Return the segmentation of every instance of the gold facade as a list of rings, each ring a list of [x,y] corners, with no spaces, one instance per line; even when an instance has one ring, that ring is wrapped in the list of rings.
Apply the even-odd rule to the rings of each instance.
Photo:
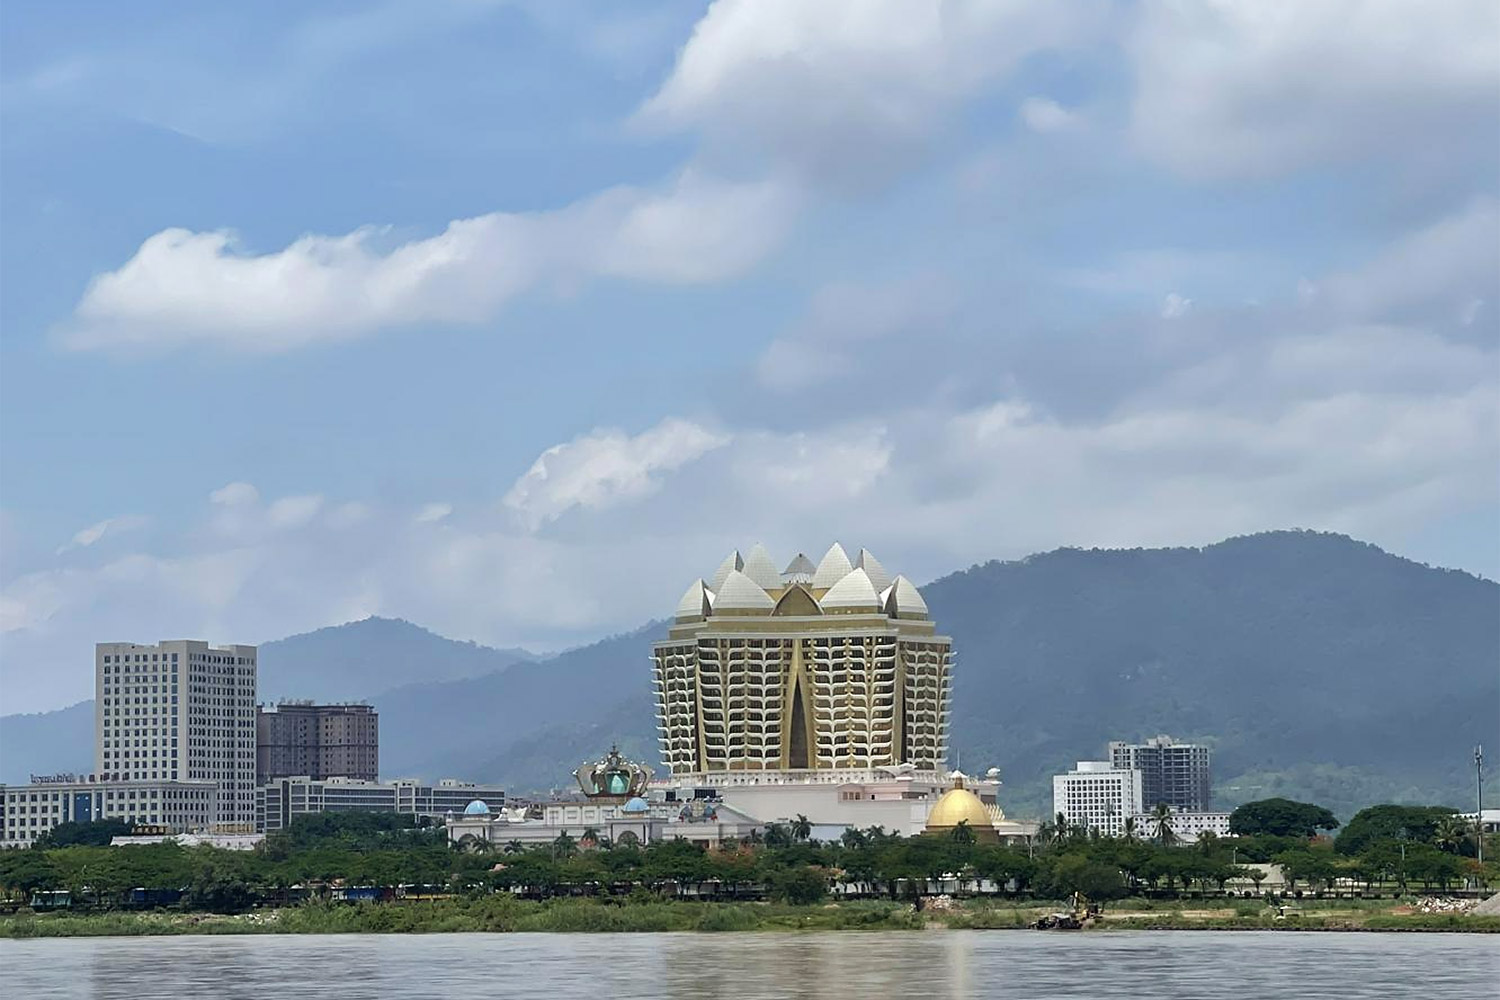
[[[863,551],[860,563],[831,587],[813,586],[807,575],[788,572],[773,582],[762,569],[752,589],[735,554],[713,582],[698,581],[684,598],[668,638],[652,648],[661,754],[672,774],[752,770],[821,770],[882,767],[908,763],[922,770],[940,770],[945,766],[952,642],[937,634],[914,587],[899,577],[877,592],[871,577],[884,584],[884,569]],[[851,566],[837,545],[823,561],[838,569]]]

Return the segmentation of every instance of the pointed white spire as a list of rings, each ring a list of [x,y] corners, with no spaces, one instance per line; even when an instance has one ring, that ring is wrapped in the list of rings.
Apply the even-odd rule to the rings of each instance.
[[[809,583],[816,571],[816,567],[804,553],[799,552],[782,572],[782,580],[786,583]]]
[[[744,564],[738,551],[734,550],[725,559],[710,578],[708,584],[709,589],[715,592],[721,589],[725,579],[730,572],[741,570]]]
[[[864,570],[877,591],[883,591],[891,585],[893,579],[885,568],[868,549],[861,548],[854,566]]]
[[[835,542],[827,551],[818,565],[812,580],[812,587],[823,589],[831,588],[840,580],[849,574],[853,567],[841,545]]]
[[[842,610],[863,609],[874,610],[878,608],[878,596],[869,578],[863,569],[854,569],[837,582],[823,597],[819,603],[825,611],[838,609]]]
[[[705,618],[711,613],[710,593],[701,579],[694,582],[684,594],[678,605],[675,616],[678,621]]]
[[[724,579],[724,585],[714,592],[714,614],[720,615],[727,611],[774,611],[776,604],[762,586],[735,568]]]
[[[741,571],[764,590],[782,587],[781,575],[778,571],[769,553],[762,544],[757,543],[746,557]]]
[[[893,582],[885,603],[886,614],[893,616],[926,618],[929,614],[928,607],[916,587],[905,576],[898,575]]]

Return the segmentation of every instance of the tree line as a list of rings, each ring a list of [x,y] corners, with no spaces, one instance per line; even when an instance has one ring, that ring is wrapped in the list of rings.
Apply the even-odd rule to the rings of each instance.
[[[1355,885],[1393,889],[1447,889],[1466,880],[1500,881],[1500,867],[1474,859],[1476,841],[1451,810],[1391,805],[1366,808],[1332,838],[1338,820],[1316,805],[1269,799],[1240,807],[1231,817],[1229,838],[1206,834],[1190,845],[1178,843],[1165,816],[1122,837],[1106,837],[1055,818],[1023,846],[985,843],[963,824],[949,834],[906,837],[878,828],[848,830],[836,841],[814,842],[806,817],[769,825],[759,835],[708,849],[677,839],[647,845],[611,844],[595,829],[530,848],[518,843],[451,846],[442,827],[420,825],[414,817],[391,814],[334,813],[299,817],[251,851],[158,844],[108,848],[109,823],[64,825],[29,848],[0,851],[0,885],[13,905],[25,905],[37,892],[66,891],[78,901],[103,908],[129,905],[133,889],[180,890],[182,908],[222,912],[295,901],[337,886],[413,887],[425,892],[476,894],[501,891],[541,897],[662,891],[679,885],[708,885],[725,896],[812,904],[835,890],[896,898],[919,893],[934,880],[984,881],[995,893],[1057,900],[1077,893],[1101,902],[1133,895],[1214,894],[1233,883],[1260,889],[1266,862],[1281,866],[1292,892]],[[1500,845],[1486,845],[1486,857],[1500,856]]]

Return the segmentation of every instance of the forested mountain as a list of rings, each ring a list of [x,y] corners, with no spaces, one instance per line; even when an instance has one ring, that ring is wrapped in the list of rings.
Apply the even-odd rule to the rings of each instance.
[[[1472,745],[1500,741],[1500,585],[1464,573],[1426,567],[1341,536],[1308,532],[1277,532],[1234,539],[1200,549],[1060,550],[1013,562],[990,562],[937,580],[922,589],[941,631],[953,636],[956,651],[953,756],[967,771],[1002,768],[1002,802],[1012,814],[1042,815],[1050,804],[1050,775],[1077,760],[1101,757],[1106,741],[1166,734],[1213,744],[1216,793],[1224,806],[1270,794],[1318,800],[1345,817],[1364,804],[1386,800],[1467,804],[1472,797]],[[424,679],[380,695],[383,773],[500,780],[519,791],[562,786],[575,764],[618,741],[626,752],[655,759],[648,653],[664,622],[554,657],[465,677],[478,657],[516,658],[411,629],[401,651],[409,663],[380,673]],[[72,738],[89,758],[91,713],[73,708],[67,726],[48,723],[63,713],[0,719],[0,763],[8,780],[26,777],[11,764],[12,728],[47,741],[83,722]],[[316,636],[326,658],[357,679],[359,658],[339,638],[369,626],[357,623],[286,640],[288,647]],[[320,676],[317,657],[296,659],[303,678]],[[262,664],[275,664],[275,643],[263,647]],[[449,656],[475,657],[448,674]],[[78,751],[53,756],[74,762]]]

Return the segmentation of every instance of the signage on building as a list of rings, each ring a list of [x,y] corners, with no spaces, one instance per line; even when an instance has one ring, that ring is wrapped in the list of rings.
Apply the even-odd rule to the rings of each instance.
[[[34,774],[30,775],[30,782],[33,784],[62,784],[75,783],[77,779],[76,775],[71,772],[60,772],[52,775],[38,775]]]

